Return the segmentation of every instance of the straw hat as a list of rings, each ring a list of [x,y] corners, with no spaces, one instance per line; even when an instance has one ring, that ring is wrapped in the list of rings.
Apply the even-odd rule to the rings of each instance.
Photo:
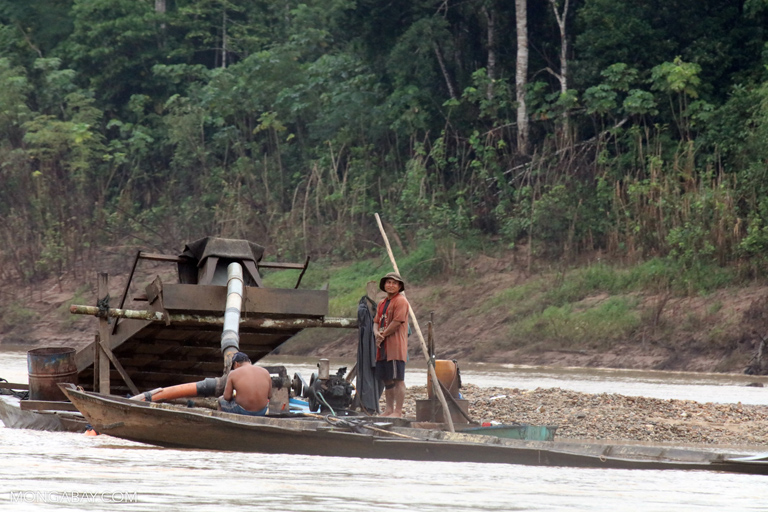
[[[394,279],[400,283],[400,290],[401,292],[405,290],[405,283],[398,273],[394,272],[390,272],[381,279],[379,283],[379,287],[382,291],[386,291],[384,287],[384,284],[387,279]]]

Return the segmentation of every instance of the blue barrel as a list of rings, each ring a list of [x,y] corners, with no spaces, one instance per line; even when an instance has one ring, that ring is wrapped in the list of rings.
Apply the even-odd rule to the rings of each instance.
[[[29,395],[29,400],[60,401],[68,401],[58,386],[58,383],[72,383],[77,384],[77,369],[75,359],[76,350],[69,347],[48,347],[30,350],[27,354],[28,369]]]

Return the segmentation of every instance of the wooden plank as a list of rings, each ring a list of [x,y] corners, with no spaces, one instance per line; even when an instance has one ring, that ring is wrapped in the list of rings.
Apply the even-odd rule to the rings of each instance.
[[[328,315],[328,290],[302,290],[292,289],[258,288],[248,287],[245,291],[245,299],[244,310],[248,316],[255,313],[259,315],[267,314],[286,315],[307,317]]]
[[[114,366],[130,390],[135,394],[139,394],[139,392],[128,374],[118,359],[114,355],[109,348],[105,342],[100,340],[100,346],[102,350],[107,356]]]
[[[109,337],[110,347],[113,352],[118,347],[127,340],[132,338],[135,334],[145,329],[149,330],[147,336],[151,335],[150,333],[163,328],[163,324],[153,325],[151,321],[130,319],[122,319],[118,321],[118,327],[115,333]],[[94,355],[96,347],[96,342],[88,344],[77,352],[75,358],[78,371],[81,371],[94,364]]]
[[[256,266],[255,262],[251,260],[247,260],[243,262],[245,270],[251,277],[255,283],[257,287],[263,287],[263,282]]]
[[[99,338],[98,334],[96,334],[94,340],[92,344],[92,348],[93,376],[92,374],[93,380],[92,389],[97,390],[99,389],[100,362],[99,353],[101,350],[99,343]],[[80,367],[78,363],[78,370],[80,370]]]
[[[141,388],[143,383],[146,388],[148,383],[152,386],[156,387],[160,386],[165,387],[172,385],[189,382],[196,382],[212,376],[194,372],[171,374],[164,372],[141,372],[134,374],[134,380]]]
[[[135,365],[125,360],[124,366],[131,375],[135,376],[143,372],[185,372],[189,373],[202,374],[209,376],[217,376],[222,373],[223,365],[223,359],[221,358],[217,361],[173,361],[163,360],[147,364]]]
[[[247,287],[244,292],[245,296],[245,302],[243,309],[246,315],[278,315],[308,317],[316,316],[320,317],[328,315],[328,290],[305,290]],[[164,307],[171,313],[183,313],[191,315],[223,315],[226,301],[226,286],[203,285],[169,284],[163,288]]]
[[[152,321],[135,319],[120,319],[117,328],[110,341],[110,347],[113,351],[119,346],[127,340],[133,337],[140,332],[144,331],[145,329],[149,332],[156,332],[160,330],[164,327],[162,324],[153,324]]]
[[[132,281],[140,258],[142,253],[138,251],[135,258],[128,278],[126,281],[124,290],[117,308],[123,308],[125,304],[125,301],[129,292]],[[112,330],[113,334],[117,328],[117,324],[116,320]]]
[[[29,385],[27,384],[16,383],[4,382],[0,382],[0,389],[9,389],[22,391],[27,390],[29,390]]]
[[[182,258],[178,256],[167,255],[163,254],[155,253],[140,252],[140,257],[147,260],[160,261],[175,263],[183,262],[187,258]]]
[[[281,269],[281,270],[292,269],[300,270],[304,269],[306,265],[301,263],[292,263],[270,262],[259,262],[258,265],[260,268]]]
[[[165,308],[172,313],[179,312],[190,315],[199,314],[215,314],[223,316],[225,308],[226,298],[226,287],[213,285],[171,284],[165,284],[163,291]]]
[[[179,348],[175,347],[145,344],[141,344],[134,349],[131,353],[132,355],[141,354],[149,354],[162,355],[175,353],[175,351]]]
[[[51,401],[23,400],[19,402],[21,410],[29,410],[42,411],[46,410],[55,411],[77,411],[77,409],[71,402],[59,401]]]

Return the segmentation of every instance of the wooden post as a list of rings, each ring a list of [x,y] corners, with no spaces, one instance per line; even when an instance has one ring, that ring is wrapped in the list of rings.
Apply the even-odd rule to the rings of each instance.
[[[435,358],[434,335],[433,331],[434,327],[434,312],[430,312],[430,320],[428,324],[428,335],[427,337],[428,351],[430,359],[434,360]]]
[[[408,302],[409,306],[409,312],[410,318],[414,326],[414,329],[420,341],[424,356],[427,361],[428,371],[434,383],[439,382],[434,367],[434,362],[430,356],[428,348],[412,306]],[[450,432],[455,432],[455,431],[449,408],[442,390],[439,386],[432,386],[442,406],[444,413],[444,417],[447,421]],[[385,243],[386,248],[395,272],[400,273],[387,236],[380,219],[378,213],[375,213],[375,217]],[[404,292],[400,292],[404,295]]]
[[[103,394],[110,394],[110,362],[106,352],[100,347],[103,345],[109,346],[111,334],[108,323],[108,317],[104,316],[99,319],[99,333],[100,339],[98,353],[99,365],[99,392]],[[108,273],[98,273],[97,298],[99,302],[109,301]]]
[[[94,337],[93,352],[93,392],[99,392],[100,364],[100,356],[99,358],[100,350],[99,336],[97,333]]]

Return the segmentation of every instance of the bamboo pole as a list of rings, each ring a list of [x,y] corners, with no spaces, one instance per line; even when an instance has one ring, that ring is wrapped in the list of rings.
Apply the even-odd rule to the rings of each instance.
[[[434,367],[434,362],[430,356],[424,337],[420,328],[412,306],[408,301],[409,307],[409,314],[416,333],[420,341],[423,353],[427,361],[428,370],[433,382],[439,382]],[[432,386],[441,404],[443,411],[443,415],[448,425],[450,432],[455,432],[450,410],[440,386]],[[395,272],[400,273],[387,236],[378,213],[375,213],[375,217],[385,243],[386,248]],[[404,292],[401,293],[405,296]]]

